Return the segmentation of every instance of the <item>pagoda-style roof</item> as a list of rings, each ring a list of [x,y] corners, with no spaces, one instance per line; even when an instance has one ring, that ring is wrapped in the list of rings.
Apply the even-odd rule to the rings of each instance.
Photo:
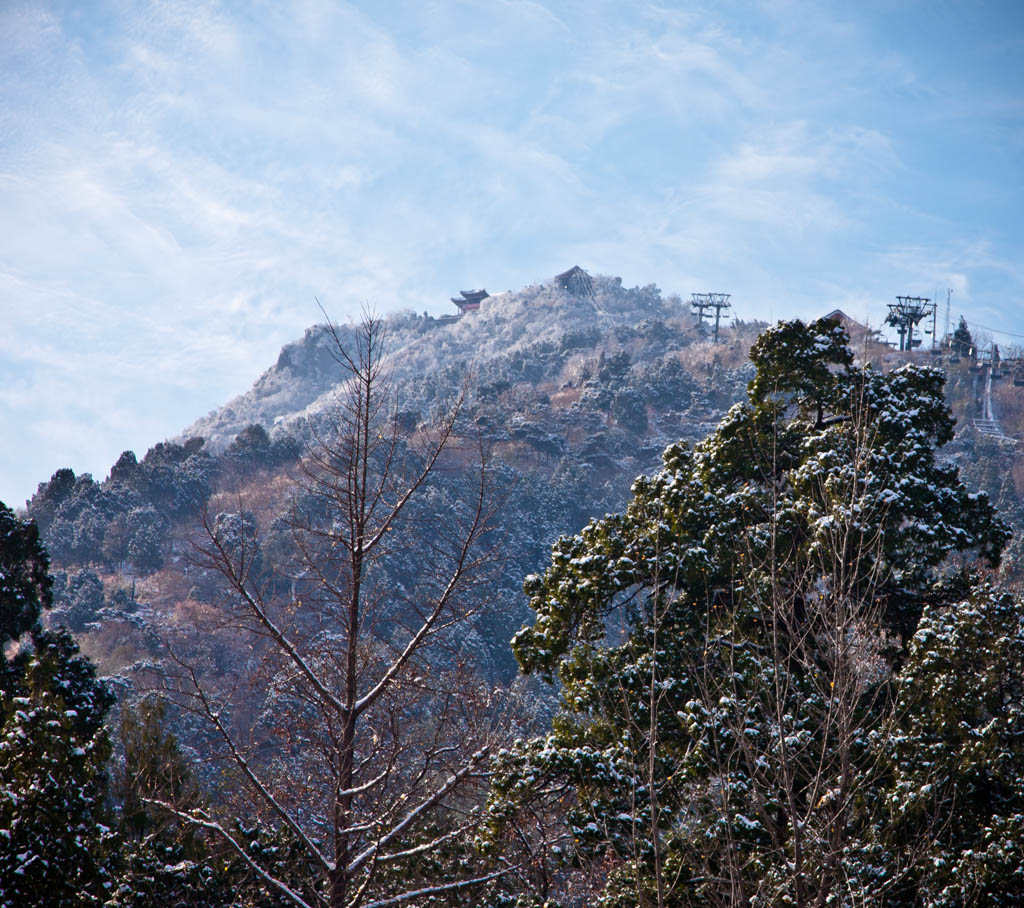
[[[464,290],[460,291],[462,297],[453,297],[449,299],[463,312],[470,311],[474,311],[480,308],[481,301],[489,296],[488,292],[484,288],[479,290]]]
[[[555,277],[555,282],[563,289],[575,296],[582,297],[595,298],[595,292],[592,277],[583,269],[577,265]]]

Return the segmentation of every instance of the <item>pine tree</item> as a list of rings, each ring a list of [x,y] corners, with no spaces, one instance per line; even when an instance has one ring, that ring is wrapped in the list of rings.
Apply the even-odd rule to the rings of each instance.
[[[901,888],[903,904],[929,906],[973,905],[979,908],[1024,903],[1024,606],[1022,600],[984,586],[956,605],[927,609],[910,647],[908,662],[903,672],[897,724],[885,753],[891,758],[894,783],[888,797],[894,816],[879,838],[885,853],[915,853]]]
[[[21,522],[10,509],[0,504],[0,791],[0,906],[99,905],[113,884],[110,862],[111,837],[106,806],[105,766],[110,750],[102,722],[112,697],[66,631],[45,631],[40,620],[42,609],[50,605],[52,582],[48,573],[49,561],[34,524]]]
[[[169,796],[178,803],[195,804],[198,793],[173,739],[161,731],[159,710],[144,710],[138,723],[128,722],[125,767],[112,801],[108,777],[111,747],[104,724],[114,697],[65,629],[45,630],[41,612],[51,606],[53,585],[48,560],[34,523],[23,521],[0,503],[0,908],[88,906],[147,908],[170,905],[211,908],[229,903],[232,891],[252,888],[247,869],[230,865],[216,874],[207,845],[184,830],[171,831],[156,824],[168,819],[146,809],[142,799],[148,795]],[[118,801],[125,811],[120,817],[114,807]]]
[[[949,607],[963,595],[970,579],[951,571],[951,553],[978,554],[995,565],[1009,536],[985,496],[969,494],[953,469],[936,461],[934,449],[952,439],[953,422],[943,399],[941,373],[911,365],[885,375],[854,366],[843,329],[823,321],[781,323],[763,334],[750,353],[757,370],[746,402],[734,407],[711,436],[691,451],[681,444],[668,448],[660,474],[637,479],[627,511],[592,522],[577,536],[556,542],[548,570],[524,584],[537,618],[512,641],[521,667],[561,683],[562,708],[549,735],[522,743],[501,758],[492,806],[495,829],[572,797],[559,859],[608,870],[601,903],[609,905],[805,905],[879,898],[895,884],[875,858],[882,803],[874,795],[885,782],[878,740],[894,722],[892,686],[923,611]]]
[[[52,606],[52,579],[49,574],[49,558],[40,541],[38,529],[35,523],[20,521],[11,509],[0,503],[0,659],[4,655],[9,645],[37,627],[43,609]]]
[[[973,357],[976,353],[974,339],[966,322],[962,314],[958,325],[954,332],[952,339],[952,350],[955,355],[966,357]]]

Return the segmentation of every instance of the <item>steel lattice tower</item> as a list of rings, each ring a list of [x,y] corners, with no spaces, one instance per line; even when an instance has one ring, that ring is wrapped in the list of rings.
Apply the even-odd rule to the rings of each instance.
[[[900,338],[900,351],[910,351],[921,345],[922,339],[914,339],[914,329],[924,318],[935,315],[935,303],[928,298],[905,296],[896,296],[897,302],[889,304],[889,313],[886,318],[885,323],[896,328]]]
[[[722,310],[728,309],[732,306],[729,301],[731,294],[721,293],[692,293],[692,310],[698,317],[698,325],[703,326],[706,317],[710,320],[710,310],[714,309],[714,342],[717,343],[719,338],[719,324]]]

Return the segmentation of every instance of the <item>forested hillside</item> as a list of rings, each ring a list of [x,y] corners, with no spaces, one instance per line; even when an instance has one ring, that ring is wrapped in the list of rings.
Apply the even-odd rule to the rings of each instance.
[[[486,299],[481,310],[453,323],[403,312],[385,319],[390,402],[404,437],[413,443],[440,407],[465,392],[459,417],[458,435],[485,445],[503,503],[500,519],[505,567],[501,576],[500,611],[479,618],[481,663],[506,676],[515,669],[506,642],[527,616],[520,579],[540,567],[557,536],[578,530],[591,517],[622,506],[634,477],[657,466],[663,447],[678,439],[699,440],[742,393],[752,373],[745,354],[759,327],[745,324],[724,332],[728,342],[713,348],[695,328],[692,316],[678,298],[663,298],[656,287],[625,289],[617,279],[597,277],[595,297],[580,298],[553,286],[536,286]],[[125,451],[104,481],[62,469],[27,504],[58,567],[55,614],[79,635],[87,651],[107,671],[118,672],[141,658],[157,656],[162,625],[207,606],[217,591],[189,566],[190,545],[203,509],[214,519],[252,525],[261,533],[264,568],[272,572],[284,529],[280,519],[299,459],[320,434],[330,431],[342,377],[331,332],[321,324],[287,347],[249,391],[191,426],[179,438],[155,446],[140,459]],[[338,340],[348,342],[355,326],[340,326]]]
[[[1017,585],[1024,568],[1024,463],[1015,440],[1024,390],[1007,381],[993,392],[1005,439],[973,429],[980,394],[973,363],[891,351],[867,335],[854,343],[838,322],[732,323],[714,344],[680,299],[596,275],[591,294],[549,283],[491,296],[457,321],[407,312],[309,328],[246,392],[140,457],[126,450],[102,480],[66,468],[41,484],[21,516],[7,512],[4,571],[25,581],[1,595],[5,651],[4,712],[8,842],[33,825],[18,809],[19,792],[50,757],[80,797],[53,810],[79,812],[93,831],[54,856],[26,839],[5,859],[27,888],[8,887],[0,906],[42,891],[50,867],[79,860],[84,904],[293,905],[544,905],[1007,904],[1019,895],[1024,806],[1024,617]],[[30,727],[51,729],[34,757],[19,748]]]

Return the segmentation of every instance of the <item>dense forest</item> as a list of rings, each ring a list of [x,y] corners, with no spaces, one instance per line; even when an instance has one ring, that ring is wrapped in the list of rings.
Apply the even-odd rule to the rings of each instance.
[[[679,299],[598,275],[583,290],[549,283],[494,296],[456,321],[407,312],[311,328],[245,393],[139,457],[126,450],[102,481],[64,468],[42,483],[23,511],[0,510],[0,906],[545,906],[1006,905],[1024,902],[1024,467],[1014,437],[1024,431],[1024,390],[1006,381],[989,389],[1002,434],[980,433],[977,343],[957,330],[957,358],[894,352],[849,318],[731,324],[715,344]]]

